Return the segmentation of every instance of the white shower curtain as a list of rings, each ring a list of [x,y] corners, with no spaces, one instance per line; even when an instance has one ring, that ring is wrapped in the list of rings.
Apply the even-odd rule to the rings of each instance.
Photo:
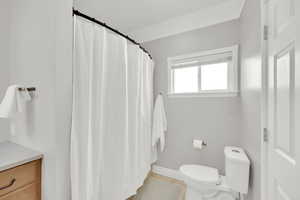
[[[71,170],[72,200],[124,200],[135,193],[142,184],[150,169],[152,157],[151,148],[151,131],[153,99],[153,62],[138,46],[130,44],[123,38],[98,25],[76,16],[74,16],[74,61],[73,84],[73,104],[71,146]]]

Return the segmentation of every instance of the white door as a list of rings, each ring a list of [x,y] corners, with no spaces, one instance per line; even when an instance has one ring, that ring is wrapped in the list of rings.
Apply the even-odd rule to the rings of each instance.
[[[300,200],[300,47],[299,43],[300,39],[299,15],[300,9],[300,0],[266,0],[265,3],[268,32],[267,51],[268,49],[268,82],[267,101],[268,106],[267,123],[269,136],[267,162],[267,191],[261,191],[266,193],[266,200]]]

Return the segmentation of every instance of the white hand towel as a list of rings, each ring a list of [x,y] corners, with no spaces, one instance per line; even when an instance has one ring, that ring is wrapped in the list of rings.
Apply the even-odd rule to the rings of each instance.
[[[18,112],[22,112],[23,110],[23,101],[27,101],[31,100],[31,97],[28,91],[26,90],[21,92],[17,89],[21,87],[22,86],[16,85],[11,85],[13,86],[9,86],[7,90],[4,98],[1,104],[0,105],[0,118],[13,118]]]
[[[166,116],[163,99],[162,95],[158,95],[156,99],[153,116],[153,120],[152,137],[152,146],[155,146],[159,140],[160,142],[161,151],[164,151],[165,145],[165,133],[167,130],[167,121]]]

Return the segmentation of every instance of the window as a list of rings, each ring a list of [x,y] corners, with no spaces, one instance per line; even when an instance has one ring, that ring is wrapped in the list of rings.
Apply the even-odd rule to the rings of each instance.
[[[238,46],[234,46],[226,48],[203,52],[171,58],[168,59],[169,71],[169,95],[174,96],[236,96],[238,92],[238,79],[237,75],[238,55]]]

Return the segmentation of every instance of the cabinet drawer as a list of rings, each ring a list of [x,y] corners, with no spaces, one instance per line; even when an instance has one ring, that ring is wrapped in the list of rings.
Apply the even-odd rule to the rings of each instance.
[[[40,183],[36,182],[33,183],[15,191],[1,197],[0,196],[0,200],[40,200]]]
[[[34,182],[40,182],[41,176],[41,160],[37,160],[17,167],[0,172],[0,197],[8,193],[16,190],[20,188],[33,183]]]

